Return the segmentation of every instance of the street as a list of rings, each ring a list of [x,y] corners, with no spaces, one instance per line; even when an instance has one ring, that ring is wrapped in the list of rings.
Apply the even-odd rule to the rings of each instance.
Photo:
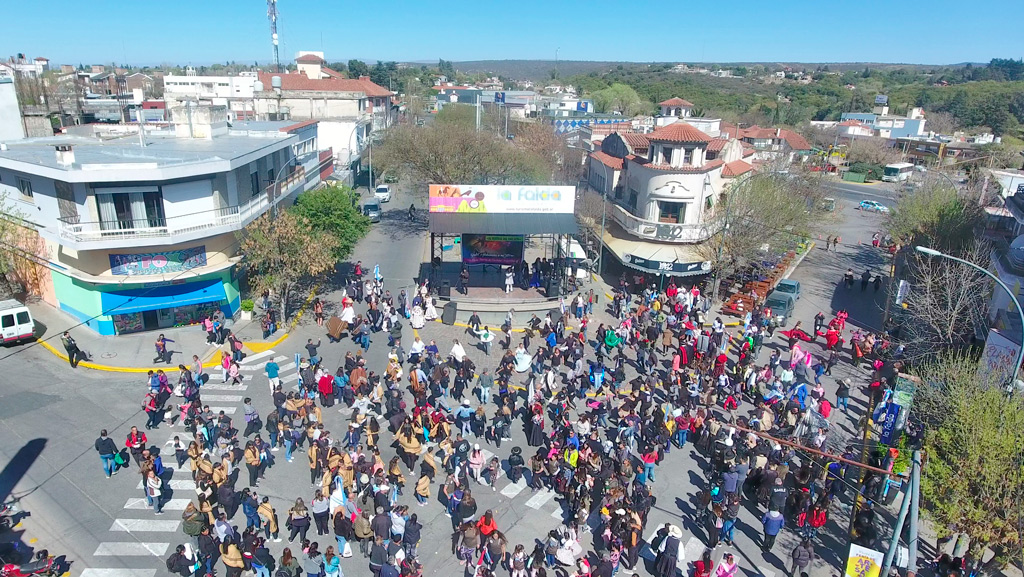
[[[168,474],[166,514],[156,518],[147,506],[134,465],[105,480],[93,443],[100,429],[107,428],[115,442],[122,446],[129,427],[146,421],[138,403],[146,389],[143,376],[70,369],[40,347],[28,347],[3,362],[5,386],[0,395],[0,422],[7,440],[0,448],[0,459],[5,463],[0,495],[15,495],[28,515],[16,529],[54,553],[68,556],[73,574],[85,577],[153,577],[164,574],[163,559],[188,537],[181,532],[181,511],[195,495],[195,484],[187,469]],[[849,266],[857,276],[867,268],[875,274],[883,269],[882,251],[870,247],[871,234],[882,227],[884,216],[854,209],[861,197],[885,196],[885,188],[839,185],[836,220],[830,232],[844,239],[837,253],[825,251],[821,240],[790,278],[801,281],[803,293],[793,317],[808,328],[818,310],[830,317],[841,308],[849,311],[851,326],[878,328],[886,286],[878,293],[840,287],[841,276]],[[382,220],[358,246],[352,260],[360,260],[368,272],[378,263],[390,293],[411,287],[427,252],[426,209],[418,202],[416,223],[406,217],[414,192],[397,185],[393,201],[385,205]],[[705,458],[687,446],[672,450],[658,468],[652,491],[657,500],[647,525],[646,538],[667,521],[682,526],[686,553],[681,568],[700,557],[707,533],[693,522],[696,494],[705,484]],[[203,401],[233,417],[237,428],[243,428],[242,399],[249,395],[263,416],[273,409],[262,365],[272,358],[280,364],[284,389],[294,388],[297,380],[294,358],[309,337],[315,342],[325,334],[307,314],[292,335],[272,350],[250,355],[241,365],[246,381],[241,385],[222,384],[218,369],[203,390]],[[494,488],[473,486],[480,513],[491,508],[511,550],[517,543],[531,544],[562,522],[565,510],[555,493],[546,490],[535,493],[503,477]],[[787,555],[798,540],[790,527],[780,537],[773,553],[761,555],[761,509],[748,502],[741,512],[734,546],[719,547],[714,553],[715,564],[725,551],[735,552],[743,576],[781,577],[787,573]],[[412,508],[424,526],[420,549],[426,575],[457,575],[463,570],[450,550],[451,524],[438,500],[439,487],[435,481],[429,506]],[[270,498],[281,519],[296,497],[312,500],[306,455],[297,453],[294,463],[286,463],[281,452],[257,492]],[[822,380],[830,398],[834,398],[835,378],[850,377],[855,386],[850,415],[834,411],[832,419],[837,431],[830,435],[829,449],[839,451],[854,440],[857,420],[863,415],[863,371],[850,367],[846,349],[833,377]],[[812,577],[831,576],[845,554],[848,505],[834,511],[817,545]],[[479,367],[491,369],[497,357],[485,358],[463,328],[433,323],[416,332],[405,323],[403,338],[407,350],[413,336],[436,341],[443,355],[459,337]],[[487,461],[494,454],[505,460],[512,446],[526,447],[526,435],[517,421],[512,428],[513,440],[496,447],[480,441]],[[339,406],[324,410],[324,426],[340,439],[352,410]],[[368,369],[380,371],[386,363],[386,333],[377,333],[366,356]],[[341,364],[345,352],[356,348],[350,341],[326,344],[319,349],[328,370]],[[148,434],[150,446],[166,447],[176,434],[189,441],[183,427],[164,425]],[[367,574],[366,561],[358,554],[340,562],[346,575]],[[340,296],[336,286],[325,286],[318,295],[328,303],[328,316]],[[407,475],[408,484],[399,502],[411,505],[415,475]],[[772,349],[786,346],[779,335],[761,351],[763,363]],[[395,453],[386,432],[381,454],[386,463]],[[319,541],[322,549],[333,542],[333,534],[317,538],[311,530],[310,538]],[[595,323],[613,321],[607,313],[596,311]],[[173,452],[164,452],[164,465],[173,468]],[[276,558],[286,543],[268,544]],[[581,540],[585,550],[593,549],[592,534]],[[819,345],[810,345],[812,354],[820,355]],[[241,512],[233,520],[245,526]],[[629,377],[637,376],[630,364]]]

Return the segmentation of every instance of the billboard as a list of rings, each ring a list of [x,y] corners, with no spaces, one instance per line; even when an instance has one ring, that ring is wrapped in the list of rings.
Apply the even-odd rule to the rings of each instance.
[[[152,275],[179,272],[207,265],[205,245],[181,250],[149,253],[125,254],[109,254],[112,275]]]
[[[429,189],[429,213],[467,213],[490,214],[527,213],[569,214],[574,213],[575,195],[575,187],[571,186],[473,185],[444,185],[430,184]]]
[[[981,377],[990,383],[1003,383],[1009,380],[1013,372],[1014,365],[1020,346],[1012,340],[1005,336],[997,329],[993,328],[989,332],[982,355],[979,370],[982,374],[987,373],[992,376]]]
[[[866,548],[855,544],[851,544],[849,555],[845,571],[845,577],[879,577],[881,566],[884,560],[884,554],[878,551]]]
[[[496,235],[462,234],[462,263],[467,264],[488,264],[511,265],[522,262],[524,253],[524,235]]]

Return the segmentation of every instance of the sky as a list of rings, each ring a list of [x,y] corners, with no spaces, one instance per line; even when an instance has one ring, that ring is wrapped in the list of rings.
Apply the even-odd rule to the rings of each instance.
[[[290,62],[299,50],[323,51],[328,62],[350,59],[412,61],[513,59],[660,62],[888,62],[934,64],[986,62],[995,57],[1020,58],[1024,52],[1024,39],[1010,28],[1000,26],[1000,15],[1019,17],[1020,0],[987,0],[974,4],[944,0],[931,0],[927,5],[890,1],[830,2],[741,0],[688,3],[647,0],[521,0],[517,2],[488,0],[406,0],[355,2],[335,0],[278,0],[281,62]],[[176,0],[172,2],[143,3],[103,0],[47,0],[22,3],[6,12],[0,28],[0,58],[20,53],[50,58],[54,64],[205,64],[230,61],[267,63],[273,58],[265,0]]]

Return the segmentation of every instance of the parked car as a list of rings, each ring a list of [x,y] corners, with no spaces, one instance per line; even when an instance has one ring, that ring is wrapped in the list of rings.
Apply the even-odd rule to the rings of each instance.
[[[799,281],[788,279],[783,279],[775,286],[775,291],[792,295],[796,299],[800,299],[801,289],[801,285]]]
[[[390,186],[386,184],[382,184],[377,186],[374,191],[374,197],[382,203],[386,203],[391,201],[391,191]]]
[[[872,211],[878,213],[888,213],[890,208],[878,202],[870,200],[862,200],[858,207],[861,211],[862,210]]]
[[[793,313],[795,308],[796,298],[791,294],[775,290],[770,293],[765,301],[764,306],[770,308],[772,312],[772,316],[778,326],[783,327],[788,323],[789,318]]]
[[[16,344],[20,342],[33,339],[35,329],[33,319],[30,312],[25,305],[14,299],[0,301],[0,332],[4,344]]]
[[[363,205],[363,214],[369,219],[371,223],[376,223],[380,222],[381,216],[381,209],[379,201],[376,199],[367,200]]]

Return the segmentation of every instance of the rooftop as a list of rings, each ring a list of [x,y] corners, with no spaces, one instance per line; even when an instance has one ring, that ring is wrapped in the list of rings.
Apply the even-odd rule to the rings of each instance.
[[[732,177],[739,176],[754,169],[753,166],[750,164],[742,160],[737,160],[725,164],[722,171],[722,177]]]
[[[591,158],[610,168],[617,170],[622,170],[624,162],[622,158],[618,158],[610,155],[602,151],[597,151],[592,153],[591,154]]]
[[[678,97],[675,97],[659,103],[660,106],[672,106],[693,107],[694,105],[690,102]]]
[[[299,73],[283,74],[274,74],[262,72],[258,75],[259,81],[263,83],[264,89],[268,91],[272,89],[272,77],[277,76],[281,78],[281,90],[333,92],[347,92],[364,93],[369,97],[377,97],[392,96],[392,92],[370,81],[368,77],[362,77],[358,79],[327,78],[321,79],[311,79],[304,74]]]
[[[310,63],[315,64],[324,62],[323,59],[313,54],[306,54],[295,58],[295,63]]]
[[[711,137],[695,127],[683,121],[679,121],[657,129],[647,135],[647,139],[652,142],[666,142],[687,143],[710,142]]]

